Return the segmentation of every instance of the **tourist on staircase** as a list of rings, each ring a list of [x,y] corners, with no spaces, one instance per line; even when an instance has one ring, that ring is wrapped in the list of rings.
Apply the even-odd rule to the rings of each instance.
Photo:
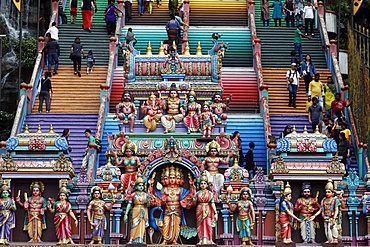
[[[169,10],[169,14],[172,15],[172,14],[175,15],[176,11],[177,13],[178,7],[178,0],[169,0],[168,6]]]
[[[319,132],[324,135],[328,137],[329,137],[333,127],[333,125],[328,115],[326,114],[325,114],[322,121],[320,121],[319,126]]]
[[[281,23],[282,15],[283,5],[281,1],[279,0],[275,0],[270,7],[273,7],[273,14],[272,18],[274,19],[275,27],[277,27],[279,25],[279,27],[281,27]],[[278,23],[279,21],[279,24],[276,24]]]
[[[286,26],[289,27],[294,27],[294,9],[295,9],[293,0],[286,0],[285,5],[284,3],[284,8],[286,15],[285,20],[286,18]]]
[[[302,34],[301,30],[303,29],[303,25],[301,24],[300,23],[295,31],[294,36],[294,48],[295,52],[299,54],[299,60],[301,63],[303,58],[302,47],[302,37],[304,37],[310,39],[311,39],[311,37],[306,35]],[[306,86],[306,93],[308,89],[308,85],[308,83]],[[311,81],[307,82],[309,83]],[[302,73],[301,74],[302,76]],[[311,79],[312,81],[312,78]]]
[[[38,83],[41,83],[41,87],[39,97],[39,105],[38,110],[40,114],[42,111],[42,107],[44,100],[46,104],[46,112],[49,113],[50,111],[50,92],[53,93],[51,82],[50,78],[49,80],[50,72],[45,72],[44,77],[46,78],[40,79],[42,80]]]
[[[308,0],[307,2],[307,6],[304,7],[303,12],[303,17],[305,21],[305,35],[308,35],[308,25],[310,25],[310,32],[313,37],[314,35],[313,27],[314,23],[314,15],[315,7],[312,5],[311,0]]]
[[[64,3],[64,0],[59,0],[58,3],[58,14],[61,18],[62,20],[62,24],[67,24],[67,17],[65,13],[63,8],[64,6],[63,7]]]
[[[70,0],[69,4],[70,14],[70,20],[71,24],[75,24],[76,23],[77,9],[78,4],[78,0]]]
[[[298,71],[296,69],[296,63],[292,63],[291,65],[291,69],[287,71],[286,75],[287,81],[287,86],[289,93],[289,101],[288,106],[291,107],[291,106],[296,107],[296,95],[298,91],[299,84],[299,80],[300,76]]]
[[[43,52],[41,53],[47,52],[48,64],[48,71],[50,74],[48,75],[51,75],[51,68],[54,63],[54,70],[53,75],[57,74],[59,64],[60,48],[58,43],[52,37],[51,39],[51,35],[50,31],[47,35],[47,39],[50,40],[46,45],[41,52]]]
[[[179,37],[178,32],[179,34],[179,29],[183,29],[178,21],[176,20],[175,15],[176,14],[171,14],[170,16],[171,20],[167,22],[166,26],[166,30],[168,35],[168,41],[170,45],[172,45],[174,41],[176,45],[177,46],[179,42]]]
[[[316,74],[315,75],[315,79],[311,81],[309,85],[309,89],[308,96],[312,98],[312,97],[316,97],[318,100],[318,104],[322,107],[320,108],[324,109],[324,105],[325,97],[324,87],[321,81],[320,80],[320,74],[318,73]]]
[[[285,138],[287,135],[292,133],[292,129],[290,125],[286,125],[283,132],[281,133],[280,134],[279,138]]]
[[[128,22],[131,21],[132,17],[132,0],[125,0],[124,4],[125,10],[125,24],[127,25]]]
[[[316,68],[314,64],[311,59],[311,57],[308,53],[305,58],[305,61],[302,62],[301,67],[301,76],[303,76],[305,84],[306,90],[306,95],[308,95],[309,85],[309,84],[316,73]]]
[[[269,27],[270,25],[270,8],[269,10],[270,6],[268,0],[262,0],[261,11],[261,17],[263,24],[264,27]]]
[[[81,76],[81,72],[80,74],[81,66],[81,59],[84,54],[83,46],[82,45],[79,37],[76,37],[70,49],[70,58],[73,62],[74,74],[79,76],[80,78]]]
[[[348,140],[346,139],[344,131],[339,134],[338,154],[338,156],[342,156],[341,164],[342,162],[345,166],[347,172],[348,172],[349,162],[350,152],[350,144]]]
[[[327,78],[327,82],[324,87],[325,95],[325,107],[326,113],[329,117],[329,119],[332,115],[331,114],[331,105],[332,103],[335,99],[336,90],[336,86],[331,76],[330,76],[328,77]]]
[[[348,98],[346,101],[345,101],[341,99],[341,93],[336,93],[335,96],[335,100],[331,102],[331,108],[332,116],[334,120],[338,117],[337,114],[337,110],[342,115],[343,112],[345,107],[347,107],[351,105],[351,103]]]
[[[116,23],[116,15],[118,11],[122,12],[121,11],[117,9],[115,5],[114,0],[111,0],[111,1],[107,8],[106,8],[104,13],[105,17],[104,17],[107,27],[108,36],[109,35],[115,35]]]
[[[83,29],[89,32],[91,32],[92,21],[92,17],[93,13],[92,11],[94,7],[94,4],[92,0],[82,0],[81,4],[82,16],[83,21],[82,26]]]
[[[137,40],[135,36],[131,27],[129,28],[128,29],[125,35],[125,45],[131,44],[129,43],[132,41],[134,41],[132,45],[134,46],[137,42]]]
[[[313,133],[315,130],[319,123],[322,118],[322,108],[319,104],[318,106],[318,100],[315,96],[313,99],[312,97],[312,105],[313,106],[309,107],[309,112],[308,116],[309,122],[312,126]]]
[[[58,33],[59,35],[59,30],[56,26],[56,22],[53,22],[52,24],[52,28],[51,26],[46,32],[45,34],[46,36],[49,32],[50,34],[52,39],[54,39],[57,43],[59,39]]]
[[[138,12],[139,16],[142,16],[144,12],[145,4],[145,0],[138,0]]]
[[[88,75],[90,71],[91,72],[93,71],[93,67],[95,63],[95,58],[93,54],[93,51],[91,50],[89,50],[88,54],[86,58],[87,58],[87,68],[86,72]]]
[[[303,18],[303,12],[304,4],[304,0],[296,0],[294,1],[295,7],[295,16],[296,26],[298,26],[300,24],[304,25]]]

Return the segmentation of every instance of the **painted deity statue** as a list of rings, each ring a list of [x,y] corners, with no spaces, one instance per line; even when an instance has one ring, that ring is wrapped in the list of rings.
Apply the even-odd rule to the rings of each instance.
[[[302,240],[306,243],[316,243],[315,240],[316,233],[315,228],[318,228],[315,220],[317,216],[321,213],[321,208],[318,202],[317,195],[314,199],[312,196],[311,186],[309,182],[304,182],[302,186],[301,197],[296,201],[294,210],[299,218],[303,221],[299,225],[301,232]]]
[[[216,224],[218,216],[214,200],[214,194],[208,189],[209,185],[208,182],[208,178],[204,172],[200,181],[200,190],[196,194],[194,199],[196,203],[196,218],[199,241],[198,245],[199,244],[216,244],[213,242],[214,234],[213,228],[217,225]]]
[[[146,132],[153,131],[156,129],[157,124],[160,120],[162,116],[163,110],[163,104],[156,97],[153,92],[152,93],[147,101],[142,103],[141,108],[141,113],[145,115],[143,119],[144,124],[146,128]]]
[[[151,197],[151,206],[161,207],[162,213],[161,213],[158,225],[164,239],[163,244],[171,243],[174,244],[178,244],[178,240],[180,233],[180,226],[182,227],[186,226],[185,216],[183,213],[183,208],[189,209],[192,205],[196,190],[190,173],[188,174],[189,180],[189,190],[180,186],[184,185],[184,178],[181,168],[170,167],[166,167],[162,172],[162,177],[163,187],[158,181],[155,189],[154,184],[155,172],[151,178],[150,177],[148,192]]]
[[[300,224],[304,221],[297,217],[293,214],[294,207],[291,201],[292,195],[292,191],[288,182],[287,183],[280,201],[280,207],[279,222],[281,226],[280,233],[280,237],[282,242],[286,244],[293,243],[292,239],[291,238],[291,232],[292,228],[291,226],[293,223],[293,219],[297,220]]]
[[[125,156],[121,159],[117,158],[117,153],[115,153],[115,161],[116,165],[124,168],[124,171],[121,176],[121,182],[126,190],[130,188],[130,184],[136,180],[137,176],[137,171],[141,164],[140,159],[136,156],[135,155],[137,151],[137,145],[131,141],[129,139],[122,147],[122,152],[123,152]]]
[[[211,135],[214,129],[214,127],[216,123],[214,114],[211,112],[208,104],[206,101],[203,106],[203,110],[201,114],[200,115],[200,122],[201,122],[203,138],[207,137],[211,137]]]
[[[252,201],[252,193],[250,188],[246,187],[241,189],[239,197],[239,201],[235,203],[230,203],[230,199],[228,197],[227,202],[231,211],[238,210],[238,214],[236,222],[236,228],[240,235],[240,238],[242,242],[242,245],[253,245],[252,240],[252,231],[255,224],[255,214],[254,207]]]
[[[134,122],[135,124],[135,119],[137,115],[137,111],[135,105],[129,92],[124,92],[122,96],[122,102],[116,105],[116,113],[113,119],[117,118],[121,120],[124,124],[128,124],[129,123],[130,132],[133,132]]]
[[[184,123],[188,130],[188,135],[192,132],[197,132],[199,131],[200,123],[199,116],[201,112],[201,105],[195,101],[197,100],[196,96],[196,93],[192,90],[191,90],[188,95],[187,99],[185,99],[185,103],[182,107],[182,112],[185,117],[184,119]]]
[[[42,231],[47,228],[46,225],[46,219],[45,212],[47,209],[47,202],[45,198],[40,195],[44,190],[44,184],[40,181],[35,181],[30,184],[30,189],[32,192],[32,196],[28,198],[25,192],[25,199],[24,203],[21,202],[19,194],[16,198],[16,202],[22,207],[26,210],[26,213],[24,221],[24,226],[23,230],[28,232],[29,238],[30,238],[29,242],[42,242],[41,238],[42,236]]]
[[[54,223],[56,230],[56,236],[58,240],[58,245],[63,244],[67,244],[69,243],[74,244],[72,237],[71,218],[72,218],[76,227],[78,226],[78,221],[72,210],[72,206],[68,200],[68,190],[64,184],[60,190],[58,195],[60,199],[56,202],[54,198],[48,198],[48,202],[47,206],[50,212],[55,214],[54,219]]]
[[[9,188],[5,185],[3,185],[1,190],[0,207],[0,244],[4,245],[5,244],[9,244],[9,240],[11,233],[11,229],[15,228],[15,214],[16,208],[15,201],[9,196],[11,196],[11,192]]]
[[[104,237],[104,231],[106,230],[107,222],[105,214],[105,210],[111,210],[115,201],[114,196],[112,199],[112,203],[107,203],[102,200],[102,192],[100,186],[94,186],[91,190],[91,196],[92,200],[89,202],[87,210],[87,218],[90,223],[92,231],[92,239],[90,244],[94,244],[94,241],[101,245]]]
[[[341,229],[341,208],[344,208],[344,203],[341,195],[337,196],[336,197],[332,179],[329,179],[325,188],[326,196],[322,199],[321,204],[322,216],[324,220],[325,235],[327,239],[326,243],[332,243],[337,244],[339,237],[339,229]]]
[[[229,153],[228,157],[224,160],[220,157],[218,157],[219,152],[220,150],[220,146],[217,142],[213,140],[213,141],[209,142],[206,146],[207,157],[203,160],[203,164],[206,168],[205,172],[208,178],[208,180],[214,187],[216,194],[219,194],[221,189],[223,188],[224,182],[224,178],[223,174],[219,173],[218,168],[220,164],[229,164],[230,156],[231,158],[234,154],[233,152]]]
[[[135,182],[135,191],[128,196],[129,199],[124,216],[124,222],[127,223],[128,219],[128,215],[131,210],[130,225],[130,239],[128,244],[146,244],[146,229],[149,225],[148,218],[148,208],[150,205],[150,195],[145,192],[144,181],[140,173]]]
[[[221,94],[217,93],[213,95],[213,102],[210,107],[212,112],[216,116],[216,120],[218,124],[222,124],[222,120],[226,120],[227,118],[227,114],[226,116],[225,112],[228,108],[230,100],[231,99],[227,99],[227,104],[223,103]]]
[[[169,52],[170,52],[167,59],[165,61],[164,66],[161,70],[162,74],[181,74],[185,73],[185,70],[183,64],[180,59],[175,48],[171,47]]]
[[[165,130],[164,129],[164,134],[168,133],[169,132],[174,132],[176,127],[176,123],[178,123],[182,121],[184,117],[180,111],[181,101],[179,97],[178,93],[176,89],[176,85],[172,83],[169,95],[165,102],[163,106],[163,109],[167,111],[167,114],[161,117],[161,122]]]

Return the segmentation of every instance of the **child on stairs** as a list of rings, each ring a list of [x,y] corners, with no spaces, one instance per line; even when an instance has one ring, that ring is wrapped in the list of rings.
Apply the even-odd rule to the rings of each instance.
[[[90,74],[88,73],[93,71],[93,67],[95,63],[95,57],[93,55],[93,51],[91,50],[89,50],[87,57],[87,69],[86,73],[88,74]]]

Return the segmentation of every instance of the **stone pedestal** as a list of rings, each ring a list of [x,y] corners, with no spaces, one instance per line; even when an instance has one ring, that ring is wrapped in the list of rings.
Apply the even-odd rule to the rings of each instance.
[[[288,244],[281,242],[277,242],[276,245],[276,247],[296,247],[296,246],[295,242],[292,242]]]

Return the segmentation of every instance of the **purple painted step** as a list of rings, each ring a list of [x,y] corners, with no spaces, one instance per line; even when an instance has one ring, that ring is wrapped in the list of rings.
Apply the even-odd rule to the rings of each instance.
[[[312,128],[308,121],[308,116],[304,116],[284,115],[270,115],[270,119],[271,129],[272,135],[276,137],[277,138],[279,138],[280,134],[284,129],[286,125],[290,125],[291,127],[295,126],[296,128],[296,132],[298,133],[302,133],[304,128],[304,126],[306,126],[309,133],[313,133]]]
[[[87,139],[84,134],[84,129],[90,129],[93,135],[95,135],[96,128],[98,116],[97,114],[28,114],[24,123],[27,124],[30,132],[36,132],[38,125],[40,125],[43,132],[48,132],[51,124],[52,124],[54,131],[60,135],[61,135],[64,129],[66,128],[70,129],[70,135],[68,139],[72,151],[70,155],[73,160],[73,164],[77,173],[82,163],[83,155],[84,151],[87,146]]]
[[[270,115],[270,119],[271,129],[272,135],[274,136],[278,139],[280,135],[280,134],[284,129],[286,125],[290,125],[291,127],[295,126],[296,128],[297,133],[302,133],[305,125],[306,125],[307,129],[309,133],[312,133],[312,128],[308,121],[308,116],[304,116],[284,115]],[[349,167],[354,168],[357,172],[358,170],[358,166],[355,154],[354,155],[354,150],[352,144],[351,147],[351,163]]]

